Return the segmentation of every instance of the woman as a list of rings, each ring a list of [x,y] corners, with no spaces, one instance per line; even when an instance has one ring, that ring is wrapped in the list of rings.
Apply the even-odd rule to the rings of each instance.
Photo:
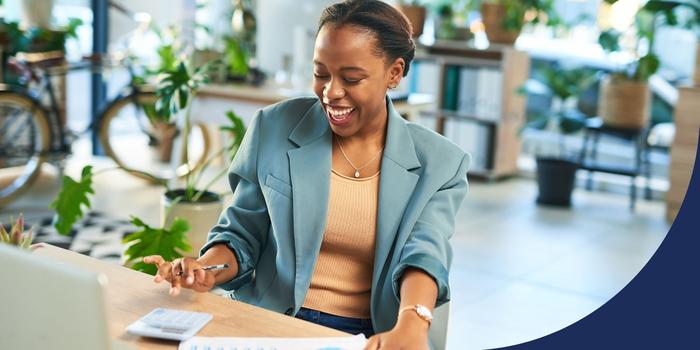
[[[143,259],[160,267],[155,281],[169,280],[173,296],[183,287],[205,292],[216,286],[235,291],[236,299],[348,332],[371,336],[367,348],[427,348],[431,309],[449,299],[448,272],[452,254],[448,239],[453,233],[455,215],[467,191],[466,173],[470,158],[462,150],[434,132],[401,119],[386,95],[387,89],[395,88],[407,73],[415,50],[409,22],[391,6],[377,0],[351,0],[326,7],[321,17],[314,50],[314,89],[318,98],[297,98],[268,107],[256,113],[230,170],[229,179],[234,195],[232,204],[222,213],[219,223],[211,231],[198,259],[185,258],[169,263],[156,256]],[[201,270],[201,266],[228,263],[232,268],[214,272]]]

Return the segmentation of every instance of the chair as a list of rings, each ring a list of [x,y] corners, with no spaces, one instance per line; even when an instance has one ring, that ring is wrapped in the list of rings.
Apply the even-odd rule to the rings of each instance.
[[[583,144],[579,156],[579,169],[588,171],[588,178],[586,184],[588,190],[592,190],[592,174],[595,172],[601,172],[608,173],[630,177],[630,209],[634,211],[637,194],[636,179],[639,175],[646,177],[646,198],[650,199],[651,195],[650,184],[650,163],[648,149],[648,128],[629,128],[609,126],[603,123],[602,119],[598,118],[589,118],[585,124]],[[598,147],[601,135],[613,137],[631,142],[634,150],[634,164],[631,166],[627,166],[615,164],[606,164],[598,161]]]
[[[450,302],[448,302],[433,310],[433,320],[429,332],[429,340],[432,350],[445,350],[446,348],[448,327],[450,308]]]

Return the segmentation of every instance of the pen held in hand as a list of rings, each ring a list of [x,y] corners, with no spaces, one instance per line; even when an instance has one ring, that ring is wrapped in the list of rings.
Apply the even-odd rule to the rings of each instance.
[[[210,265],[202,267],[201,270],[208,271],[208,270],[213,271],[225,269],[229,268],[229,264],[225,263],[226,264]],[[183,275],[183,271],[179,271],[176,275],[179,276]],[[200,270],[200,269],[196,269],[192,271]]]

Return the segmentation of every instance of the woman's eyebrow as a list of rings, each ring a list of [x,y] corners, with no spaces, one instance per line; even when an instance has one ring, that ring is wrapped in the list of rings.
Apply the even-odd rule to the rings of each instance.
[[[366,72],[363,68],[351,66],[347,67],[341,67],[340,71],[353,71],[362,73],[366,73]]]
[[[366,73],[368,72],[364,69],[360,67],[354,66],[346,66],[339,69],[342,71],[350,71],[362,73]],[[318,66],[325,67],[323,68],[327,67],[321,62],[317,60],[313,60],[313,63]]]

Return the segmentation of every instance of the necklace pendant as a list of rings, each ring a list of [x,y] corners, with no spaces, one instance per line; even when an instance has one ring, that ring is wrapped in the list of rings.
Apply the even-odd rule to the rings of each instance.
[[[354,174],[354,175],[355,178],[359,178],[360,177],[360,173],[359,170],[356,170]]]

